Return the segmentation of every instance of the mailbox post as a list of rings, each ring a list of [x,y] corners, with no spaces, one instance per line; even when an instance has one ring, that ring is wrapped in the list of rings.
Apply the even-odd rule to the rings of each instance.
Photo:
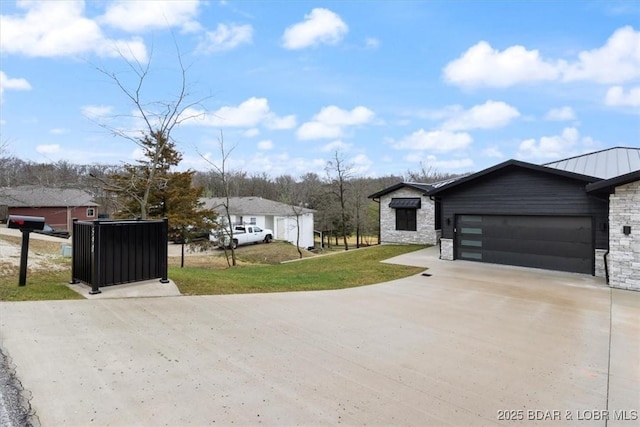
[[[22,237],[21,258],[20,265],[19,286],[25,286],[26,284],[27,263],[28,259],[29,237],[32,230],[42,230],[44,227],[45,221],[44,217],[10,215],[9,214],[7,228],[18,229],[22,232]]]

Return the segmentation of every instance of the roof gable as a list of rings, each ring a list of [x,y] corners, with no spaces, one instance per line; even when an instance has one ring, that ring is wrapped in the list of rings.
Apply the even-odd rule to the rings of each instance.
[[[612,193],[616,187],[640,180],[640,170],[636,170],[636,171],[609,179],[596,182],[587,185],[586,188],[587,192],[592,193]]]
[[[522,168],[548,174],[585,182],[585,184],[598,181],[598,178],[561,170],[538,165],[516,160],[509,160],[502,163],[467,176],[461,178],[437,188],[435,188],[427,193],[429,196],[443,193],[455,188],[469,184],[480,178],[489,176],[496,173],[513,168]]]
[[[564,159],[548,163],[544,165],[551,168],[596,177],[602,179],[609,179],[628,174],[635,171],[640,170],[640,148],[616,147]]]
[[[401,182],[386,188],[380,191],[368,196],[368,198],[378,198],[403,188],[408,188],[416,190],[422,194],[426,193],[435,187],[431,184],[420,183],[406,182]]]

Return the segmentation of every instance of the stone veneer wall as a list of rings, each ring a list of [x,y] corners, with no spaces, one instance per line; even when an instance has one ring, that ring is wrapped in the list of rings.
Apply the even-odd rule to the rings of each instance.
[[[595,276],[598,277],[605,278],[606,276],[604,257],[607,251],[606,249],[595,249]]]
[[[434,228],[435,218],[435,213],[434,202],[427,197],[423,196],[420,191],[408,188],[402,188],[394,192],[381,197],[380,202],[380,223],[381,243],[412,244],[430,244],[434,245],[438,243],[438,234]],[[419,197],[422,199],[421,208],[417,210],[416,219],[416,231],[396,230],[396,216],[394,208],[388,208],[392,198],[414,198]]]
[[[454,260],[453,245],[453,239],[446,239],[442,238],[440,241],[440,259],[445,260]]]
[[[640,180],[616,188],[615,193],[610,195],[609,212],[609,253],[608,257],[609,277],[609,285],[613,287],[640,291]],[[623,234],[623,226],[631,226],[631,234],[627,235]]]

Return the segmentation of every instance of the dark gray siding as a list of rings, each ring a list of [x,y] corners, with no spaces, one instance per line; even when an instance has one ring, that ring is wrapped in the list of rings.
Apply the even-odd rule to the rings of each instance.
[[[569,216],[588,216],[594,219],[595,247],[601,249],[608,249],[608,201],[587,194],[585,190],[586,182],[520,167],[511,166],[444,191],[438,195],[442,204],[442,237],[452,239],[456,214],[530,215]]]

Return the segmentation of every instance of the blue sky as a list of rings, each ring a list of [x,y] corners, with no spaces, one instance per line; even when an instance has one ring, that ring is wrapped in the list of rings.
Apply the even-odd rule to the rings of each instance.
[[[178,93],[180,84],[176,44],[186,67],[191,101],[204,100],[188,111],[189,117],[172,135],[184,157],[180,169],[208,170],[220,160],[219,138],[222,133],[227,149],[233,148],[227,167],[255,174],[299,176],[309,171],[324,174],[324,166],[336,151],[362,176],[400,175],[423,166],[450,173],[474,172],[512,158],[538,164],[614,146],[640,147],[640,1],[223,1],[4,1],[0,2],[0,142],[11,155],[38,162],[117,163],[134,161],[140,154],[134,142],[109,135],[97,122],[128,130],[140,129],[130,102],[98,68],[116,73],[130,86],[136,83],[120,54],[150,65],[151,74],[142,91],[146,102],[167,101]]]

